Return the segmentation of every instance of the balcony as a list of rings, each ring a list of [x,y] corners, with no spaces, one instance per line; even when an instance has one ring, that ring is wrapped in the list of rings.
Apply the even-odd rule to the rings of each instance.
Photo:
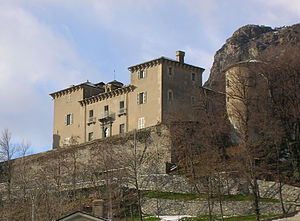
[[[87,124],[89,125],[95,123],[96,123],[96,117],[89,117],[88,120]]]
[[[115,114],[114,112],[110,112],[106,111],[107,112],[100,113],[99,120],[100,122],[105,123],[103,122],[113,121],[115,118]]]
[[[121,115],[126,115],[127,110],[124,108],[120,108],[118,114],[119,118]]]

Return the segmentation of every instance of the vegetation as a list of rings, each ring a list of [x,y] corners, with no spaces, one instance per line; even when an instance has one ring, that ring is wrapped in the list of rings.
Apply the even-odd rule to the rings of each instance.
[[[144,191],[144,196],[150,198],[164,199],[177,200],[202,200],[200,201],[206,200],[207,196],[207,194],[186,193],[162,192],[164,191]],[[224,201],[253,201],[253,196],[241,195],[223,195],[221,196],[223,200]],[[266,202],[279,203],[279,200],[275,199],[267,198],[260,198],[261,203],[262,202]],[[212,194],[211,199],[213,201],[217,201],[220,199],[219,198],[218,194]]]
[[[242,216],[235,216],[223,218],[223,220],[230,221],[254,221],[256,220],[256,216],[254,215],[244,215]],[[199,215],[199,216],[192,218],[183,218],[182,221],[207,221],[209,220],[209,216],[207,215]],[[275,214],[277,215],[261,215],[262,220],[263,219],[270,218],[275,218],[280,216],[280,214]],[[222,220],[222,218],[218,216],[213,216],[213,219],[216,220]]]

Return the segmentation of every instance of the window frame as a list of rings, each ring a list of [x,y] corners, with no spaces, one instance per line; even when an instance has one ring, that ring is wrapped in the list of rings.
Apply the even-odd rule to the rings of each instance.
[[[195,97],[193,96],[191,96],[191,104],[192,106],[195,105]]]
[[[120,134],[124,134],[125,132],[125,124],[123,123],[124,124],[120,124],[119,127],[119,132]]]
[[[147,102],[147,92],[141,92],[137,94],[137,104],[146,104]]]
[[[65,126],[68,126],[73,124],[73,113],[69,113],[71,114],[66,114],[65,117]]]
[[[93,139],[94,133],[93,132],[89,132],[88,135],[88,141],[92,141]]]
[[[142,79],[146,78],[146,69],[142,69],[144,70],[139,70],[138,73],[138,79]]]
[[[169,66],[168,69],[168,75],[171,76],[173,75],[173,67]]]
[[[196,81],[196,74],[197,73],[193,72],[191,74],[191,79],[193,82]]]
[[[145,127],[145,117],[142,117],[138,118],[138,129],[144,129]]]

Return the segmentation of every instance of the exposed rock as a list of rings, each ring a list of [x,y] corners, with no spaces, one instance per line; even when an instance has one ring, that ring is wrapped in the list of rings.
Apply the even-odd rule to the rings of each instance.
[[[208,81],[204,85],[204,86],[220,91],[225,92],[225,76],[222,71],[229,65],[242,61],[250,59],[254,59],[258,57],[260,53],[268,49],[273,47],[286,46],[290,44],[294,44],[299,42],[300,38],[300,24],[297,24],[289,27],[273,28],[264,26],[252,25],[247,25],[239,29],[233,33],[232,37],[226,40],[226,43],[216,53],[214,57],[214,61]]]

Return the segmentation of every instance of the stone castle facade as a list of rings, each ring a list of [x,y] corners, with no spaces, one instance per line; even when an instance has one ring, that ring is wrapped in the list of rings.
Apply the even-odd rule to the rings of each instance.
[[[202,78],[203,68],[184,63],[185,52],[177,51],[175,60],[164,57],[159,58],[129,67],[130,75],[130,84],[125,86],[122,83],[115,80],[106,84],[102,82],[94,84],[87,82],[77,85],[73,85],[68,88],[50,94],[54,101],[53,147],[56,148],[77,143],[83,143],[102,138],[114,135],[126,133],[135,129],[140,129],[153,126],[166,121],[171,117],[185,116],[185,119],[191,120],[193,115],[191,111],[200,97],[199,89],[202,85]]]

